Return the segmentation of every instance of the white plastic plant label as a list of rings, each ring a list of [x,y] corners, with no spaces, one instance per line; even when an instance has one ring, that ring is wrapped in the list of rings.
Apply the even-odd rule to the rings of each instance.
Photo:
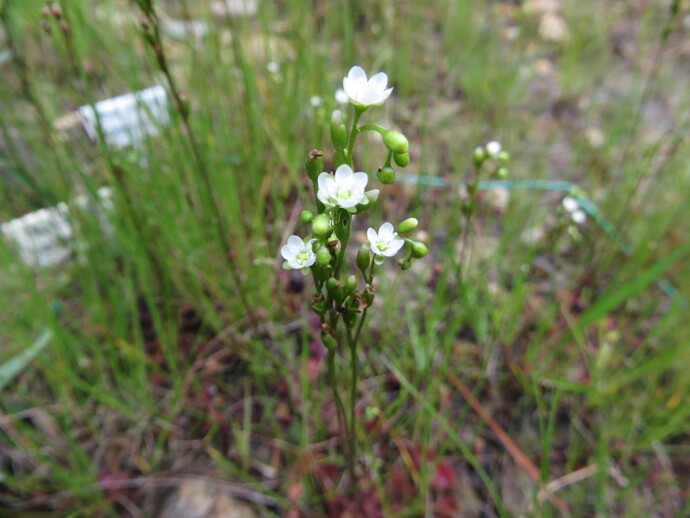
[[[71,253],[72,230],[67,220],[68,209],[66,204],[60,203],[58,207],[41,209],[5,223],[0,226],[1,231],[26,265],[43,267],[56,265],[68,258]]]
[[[41,209],[9,221],[0,225],[0,232],[8,242],[11,249],[15,250],[24,263],[33,267],[48,267],[58,265],[70,257],[73,251],[73,234],[72,227],[69,221],[70,211],[69,206],[63,202],[54,207]],[[97,191],[99,202],[96,212],[96,216],[105,232],[112,233],[112,226],[106,215],[112,210],[112,192],[110,188],[104,186]],[[83,195],[76,198],[75,203],[81,209],[87,208],[89,204],[89,198]]]
[[[77,110],[82,120],[86,132],[91,140],[97,141],[99,119],[107,146],[115,148],[140,145],[148,135],[155,136],[159,134],[159,128],[168,124],[169,120],[168,105],[166,91],[162,86],[158,85],[135,93],[131,93],[97,102],[94,107],[90,105],[82,106]]]

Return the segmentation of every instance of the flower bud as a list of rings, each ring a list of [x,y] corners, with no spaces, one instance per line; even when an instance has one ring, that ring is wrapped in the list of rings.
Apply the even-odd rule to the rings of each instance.
[[[336,278],[334,277],[330,277],[326,282],[326,289],[328,294],[332,296],[333,296],[337,289],[339,284]]]
[[[336,340],[332,334],[322,334],[322,340],[324,345],[328,350],[332,350],[336,348],[337,344]]]
[[[374,293],[370,290],[365,290],[362,295],[362,297],[368,306],[371,306],[375,297]]]
[[[307,210],[303,210],[300,214],[299,218],[301,222],[307,224],[311,222],[314,218],[314,214],[311,211]]]
[[[357,280],[355,276],[354,275],[350,275],[346,280],[343,288],[346,295],[350,295],[351,294],[356,290],[357,286]]]
[[[486,151],[482,146],[478,146],[474,151],[473,154],[473,158],[475,165],[479,166],[480,165],[484,162],[487,157]]]
[[[496,173],[499,178],[507,178],[509,174],[509,170],[505,167],[500,167],[497,171]]]
[[[403,271],[408,270],[411,266],[411,262],[408,260],[404,260],[402,259],[398,261],[398,264]]]
[[[321,295],[320,298],[313,301],[312,302],[312,308],[315,313],[321,317],[325,315],[327,307],[325,301]]]
[[[396,230],[400,234],[406,234],[412,231],[417,228],[418,224],[418,220],[415,218],[408,218],[400,223]]]
[[[424,243],[418,242],[412,242],[412,256],[415,258],[420,258],[425,257],[428,253],[428,247]]]
[[[357,266],[362,272],[366,278],[366,273],[371,263],[370,248],[368,245],[363,245],[359,250],[356,257],[356,262]]]
[[[393,157],[395,164],[399,166],[400,167],[406,167],[409,163],[409,153],[405,152],[406,153],[394,153]]]
[[[331,119],[331,124],[334,125],[340,125],[344,123],[344,118],[343,114],[341,110],[335,110],[332,112]]]
[[[327,246],[321,245],[316,252],[316,263],[321,266],[324,267],[330,264],[332,257],[331,253]]]
[[[409,147],[409,143],[406,137],[402,133],[392,130],[388,130],[383,135],[383,139],[384,143],[387,148],[395,153],[406,153]]]
[[[386,184],[393,184],[395,180],[395,176],[396,174],[394,170],[389,166],[382,168],[377,172],[377,176],[381,183]]]
[[[307,158],[305,162],[305,166],[308,176],[312,181],[316,181],[317,177],[322,171],[322,160],[323,152],[317,150],[313,150],[308,153]]]
[[[329,235],[332,231],[332,225],[329,217],[325,214],[322,214],[315,216],[312,222],[312,232],[315,236],[322,237]]]
[[[508,162],[510,158],[510,154],[506,151],[504,150],[499,153],[497,158],[498,160],[499,161],[504,163]]]
[[[337,124],[333,124],[333,122],[330,126],[330,132],[331,140],[332,144],[335,149],[342,149],[347,147],[348,143],[348,132],[346,127],[343,123]]]

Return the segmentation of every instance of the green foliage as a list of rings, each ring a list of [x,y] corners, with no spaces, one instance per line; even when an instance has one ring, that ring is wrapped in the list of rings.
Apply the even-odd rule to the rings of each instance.
[[[463,505],[499,515],[557,516],[554,500],[540,498],[539,489],[585,466],[597,472],[556,492],[575,516],[684,515],[678,497],[687,491],[688,370],[687,265],[689,87],[679,44],[681,3],[560,2],[569,37],[546,41],[539,35],[543,16],[513,2],[463,1],[341,3],[261,2],[254,17],[216,17],[204,2],[63,1],[61,18],[41,13],[44,1],[0,1],[0,220],[7,221],[40,208],[68,203],[75,246],[70,261],[43,269],[25,265],[11,247],[0,241],[0,443],[0,507],[75,516],[118,516],[126,505],[143,505],[143,487],[104,490],[103,480],[153,480],[194,472],[237,482],[286,510],[335,516],[340,479],[328,487],[326,474],[347,465],[333,439],[337,424],[322,351],[313,345],[321,330],[309,326],[308,302],[325,312],[324,300],[304,301],[302,282],[281,269],[277,251],[298,224],[311,195],[302,160],[310,148],[326,149],[335,90],[352,64],[386,72],[396,91],[378,111],[409,138],[407,174],[447,182],[405,185],[399,172],[391,201],[380,200],[370,216],[398,223],[412,213],[427,236],[428,255],[404,275],[381,273],[371,329],[363,331],[356,361],[359,371],[356,434],[370,486],[361,501],[374,501],[386,516],[419,515],[462,489]],[[158,84],[168,89],[171,120],[137,148],[112,149],[101,136],[92,143],[68,116],[81,106]],[[510,182],[544,179],[575,182],[596,202],[615,234],[591,222],[576,226],[560,208],[561,192],[515,188],[503,202],[475,183],[475,205],[458,186],[470,179],[474,148],[496,138],[510,151]],[[535,484],[450,382],[447,373],[455,373],[538,469]],[[170,19],[205,21],[207,33],[179,37],[166,24]],[[106,228],[100,220],[97,190],[105,185],[114,191]],[[141,10],[160,31],[159,47],[142,32]],[[449,490],[438,486],[446,462],[457,478]],[[355,246],[348,260],[367,270],[370,251],[355,260]],[[364,151],[357,161],[369,165],[380,157]],[[353,239],[367,229],[355,219]],[[315,172],[336,169],[324,161]],[[472,227],[461,214],[471,208]]]

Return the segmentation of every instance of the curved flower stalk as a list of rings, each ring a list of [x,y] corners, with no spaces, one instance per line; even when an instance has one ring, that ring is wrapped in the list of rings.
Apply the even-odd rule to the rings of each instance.
[[[383,136],[384,154],[383,164],[376,169],[376,176],[383,185],[394,183],[395,173],[392,164],[403,167],[409,162],[408,141],[402,133],[373,124],[359,126],[359,119],[369,107],[383,104],[394,89],[387,88],[388,78],[382,71],[368,79],[362,67],[354,66],[343,80],[343,92],[338,95],[341,101],[345,95],[354,108],[354,113],[348,117],[344,107],[333,112],[329,122],[335,172],[322,171],[322,151],[314,150],[307,155],[306,168],[314,190],[316,214],[306,209],[300,215],[300,222],[311,226],[311,236],[306,239],[293,235],[281,249],[285,267],[312,273],[316,293],[312,299],[312,308],[321,318],[322,340],[328,351],[329,380],[338,411],[340,427],[348,445],[347,458],[351,481],[355,482],[356,436],[355,406],[358,371],[357,347],[368,310],[375,297],[374,273],[386,259],[403,252],[403,258],[397,261],[402,270],[408,269],[412,260],[424,257],[428,251],[425,245],[402,236],[414,231],[418,223],[415,218],[407,218],[395,229],[392,223],[386,221],[376,230],[372,226],[367,232],[369,243],[361,247],[356,255],[356,270],[348,271],[346,258],[354,214],[363,214],[374,206],[380,195],[380,189],[366,190],[372,175],[355,169],[353,152],[357,136],[364,131],[377,131]],[[335,362],[339,342],[346,344],[350,352],[349,413],[345,409],[339,388]],[[357,269],[362,277],[358,281]]]

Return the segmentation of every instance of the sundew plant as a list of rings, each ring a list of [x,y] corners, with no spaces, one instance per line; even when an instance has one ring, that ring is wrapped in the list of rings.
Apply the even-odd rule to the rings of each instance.
[[[407,218],[395,227],[391,222],[383,222],[378,228],[370,227],[367,231],[368,242],[360,247],[356,254],[356,270],[348,267],[346,258],[354,216],[369,212],[380,195],[379,189],[366,190],[371,177],[365,172],[357,171],[354,152],[357,138],[362,132],[375,131],[381,135],[386,151],[384,163],[376,172],[381,184],[390,185],[396,180],[392,163],[404,168],[409,162],[408,141],[402,133],[374,124],[359,125],[360,119],[369,109],[383,104],[394,89],[388,87],[388,76],[381,71],[369,78],[361,67],[353,66],[343,81],[343,90],[352,106],[351,125],[348,131],[346,115],[338,109],[332,113],[330,128],[334,172],[322,171],[323,153],[317,150],[310,151],[306,161],[307,173],[313,185],[316,211],[304,210],[300,216],[300,222],[311,225],[311,236],[290,236],[281,250],[284,268],[300,270],[304,275],[312,274],[315,290],[311,306],[321,321],[321,338],[328,351],[329,379],[338,411],[341,434],[347,438],[348,448],[347,457],[350,476],[355,482],[356,436],[355,407],[357,379],[357,347],[367,315],[376,295],[376,267],[383,267],[387,259],[400,255],[398,263],[402,270],[409,270],[412,260],[422,258],[429,253],[426,244],[407,237],[419,225],[416,218]],[[345,409],[342,397],[337,387],[336,354],[345,344],[350,354],[350,374],[349,413]]]

